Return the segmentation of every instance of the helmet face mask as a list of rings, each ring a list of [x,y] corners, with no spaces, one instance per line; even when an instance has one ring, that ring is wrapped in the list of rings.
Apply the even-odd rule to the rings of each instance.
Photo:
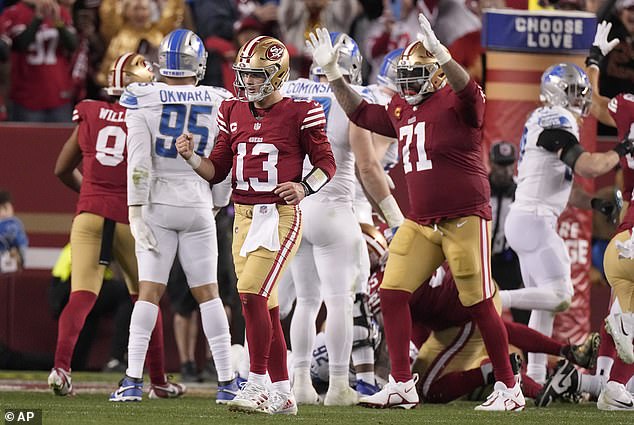
[[[337,65],[342,75],[347,76],[351,84],[362,85],[362,57],[358,45],[348,34],[340,32],[330,32],[330,36],[333,47],[338,43],[341,43],[338,50]],[[313,63],[310,70],[311,75],[315,81],[319,81],[319,76],[326,76],[322,68]]]
[[[591,103],[592,90],[587,76],[583,70],[576,65],[571,63],[561,63],[549,67],[542,75],[540,90],[540,100],[548,106],[559,106],[567,109],[578,116],[583,117],[588,115]]]
[[[442,69],[435,58],[426,50],[419,40],[409,45],[403,52],[397,66],[397,71],[396,84],[399,94],[411,105],[416,105],[422,102],[432,94],[443,87],[446,82],[446,77]]]
[[[402,53],[405,49],[399,48],[388,53],[384,58],[379,70],[377,77],[377,83],[395,92],[399,90],[396,83],[397,77],[397,66]]]
[[[106,87],[107,94],[111,96],[120,96],[123,92],[126,86],[134,82],[150,82],[154,81],[154,73],[152,65],[140,54],[132,53],[125,53],[117,58],[111,66],[108,76],[108,87]]]
[[[162,41],[159,48],[159,71],[160,75],[173,78],[192,77],[196,77],[197,82],[204,78],[206,69],[207,55],[203,42],[196,34],[191,31],[182,29],[177,29],[168,34]]]
[[[289,79],[289,57],[286,47],[275,38],[266,36],[258,36],[243,45],[239,51],[233,66],[236,75],[234,86],[238,100],[245,102],[259,102],[280,88],[283,83]]]

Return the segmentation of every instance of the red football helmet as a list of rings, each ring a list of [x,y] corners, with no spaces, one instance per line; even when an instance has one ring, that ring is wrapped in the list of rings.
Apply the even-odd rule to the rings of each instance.
[[[382,261],[384,260],[388,253],[388,242],[381,232],[373,225],[365,223],[360,223],[362,231],[367,247],[370,259],[370,269],[372,273],[380,266]]]

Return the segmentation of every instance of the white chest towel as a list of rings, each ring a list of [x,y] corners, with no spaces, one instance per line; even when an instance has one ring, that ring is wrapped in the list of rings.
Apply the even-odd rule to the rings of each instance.
[[[252,222],[244,242],[240,251],[240,256],[246,257],[248,253],[256,250],[261,247],[271,251],[279,251],[280,245],[278,229],[279,223],[279,214],[275,204],[255,204],[253,208]]]

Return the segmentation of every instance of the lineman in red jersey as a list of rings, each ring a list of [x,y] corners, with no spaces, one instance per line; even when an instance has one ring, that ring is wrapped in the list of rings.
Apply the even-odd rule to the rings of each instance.
[[[13,103],[11,119],[16,121],[47,122],[70,121],[72,106],[72,87],[70,58],[78,43],[76,34],[69,11],[64,7],[60,7],[56,0],[23,0],[6,9],[2,15],[3,25],[12,42],[11,59],[11,80],[9,98]]]
[[[409,301],[413,328],[414,344],[421,347],[412,368],[421,377],[417,385],[418,394],[426,403],[445,403],[471,393],[484,386],[492,384],[491,367],[481,334],[474,325],[468,308],[461,304],[457,287],[447,263],[443,263],[431,278],[427,279],[412,295]],[[591,334],[582,345],[565,345],[522,324],[503,321],[511,344],[525,351],[536,351],[567,358],[572,362],[586,368],[592,368],[596,357],[599,339],[598,334]],[[380,318],[379,286],[382,280],[385,267],[381,267],[369,280],[370,292],[370,305],[374,316]],[[543,387],[522,373],[522,388],[528,396],[535,397]],[[519,360],[516,354],[511,354],[515,373],[519,372]],[[497,287],[494,301],[498,312],[501,310]]]
[[[398,230],[391,244],[385,279],[381,287],[381,297],[386,337],[392,368],[392,376],[382,392],[360,399],[361,404],[376,407],[397,407],[410,408],[418,404],[418,398],[410,391],[417,379],[409,370],[408,349],[411,330],[408,303],[411,294],[446,260],[455,277],[461,303],[469,308],[470,315],[480,329],[493,365],[497,381],[492,396],[476,410],[499,411],[522,409],[525,403],[519,384],[515,380],[508,357],[508,335],[491,299],[495,292],[490,271],[490,191],[486,172],[481,160],[481,140],[484,109],[484,97],[481,89],[438,41],[423,14],[419,16],[423,40],[410,44],[403,53],[397,65],[399,96],[394,96],[387,107],[367,104],[344,82],[335,65],[336,54],[325,29],[317,29],[317,35],[311,34],[308,46],[313,52],[314,61],[324,69],[340,105],[355,124],[388,137],[398,137],[411,206],[404,224]]]
[[[72,269],[71,274],[71,296],[59,319],[57,344],[53,369],[48,378],[48,384],[57,395],[69,395],[73,393],[70,371],[70,363],[78,336],[100,292],[105,268],[113,256],[121,267],[131,296],[135,300],[138,295],[137,265],[134,250],[134,241],[128,224],[127,201],[127,177],[125,108],[118,103],[86,100],[77,104],[72,119],[78,124],[59,154],[55,168],[55,173],[63,183],[80,194],[71,230]],[[126,53],[116,59],[111,68],[107,93],[117,99],[130,82],[150,82],[155,77],[151,66],[140,54]],[[177,397],[185,393],[185,386],[166,381],[163,360],[164,356],[162,326],[157,326],[150,343],[149,362],[152,385],[149,398]],[[82,173],[76,168],[83,159]]]
[[[277,281],[298,248],[301,235],[301,213],[297,205],[304,197],[316,192],[335,175],[335,162],[325,131],[326,120],[322,107],[316,101],[302,101],[283,97],[278,90],[289,75],[288,53],[284,45],[273,37],[259,36],[246,43],[239,51],[233,67],[236,73],[235,87],[239,98],[222,101],[218,116],[219,135],[209,158],[202,158],[194,153],[190,134],[178,138],[176,145],[179,152],[199,175],[213,183],[221,182],[232,170],[233,199],[236,213],[234,226],[233,255],[245,320],[250,359],[250,371],[247,383],[229,404],[233,410],[265,410],[273,414],[297,414],[297,409],[287,376],[286,347],[279,319]],[[315,167],[302,181],[302,164],[306,154]],[[265,375],[268,370],[273,386],[270,394],[265,386]]]
[[[634,353],[632,343],[632,336],[634,332],[634,243],[632,232],[634,225],[634,211],[630,202],[622,221],[617,229],[617,233],[610,241],[604,255],[604,268],[606,276],[619,302],[622,313],[609,314],[605,321],[606,329],[614,341],[618,354],[610,371],[610,376],[597,401],[597,407],[602,410],[634,410],[634,398],[625,387],[628,381],[634,374]],[[599,89],[599,65],[604,56],[618,44],[619,39],[607,40],[612,25],[604,21],[598,25],[593,45],[586,61],[588,75],[592,88],[592,99],[591,112],[601,123],[617,128],[618,138],[622,140],[634,138],[632,127],[634,123],[634,93],[622,93],[611,99],[601,96]],[[629,154],[621,158],[621,166],[624,171],[624,192],[627,200],[632,198],[634,158]]]

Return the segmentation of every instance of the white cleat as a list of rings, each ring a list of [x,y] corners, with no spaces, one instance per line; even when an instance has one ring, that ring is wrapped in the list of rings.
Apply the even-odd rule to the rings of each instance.
[[[333,387],[331,383],[324,399],[324,406],[349,406],[358,404],[359,398],[357,392],[353,389],[347,385],[340,387]]]
[[[614,381],[609,381],[605,386],[598,397],[597,406],[598,410],[617,410],[634,411],[634,395],[627,391],[624,385]]]
[[[48,385],[53,391],[56,395],[61,396],[74,395],[74,393],[70,371],[66,371],[60,368],[53,368],[48,378]]]
[[[296,403],[300,405],[316,405],[320,404],[320,398],[318,394],[311,383],[307,385],[294,385],[292,390]]]
[[[633,344],[634,332],[634,313],[615,313],[607,316],[605,320],[605,327],[607,331],[612,337],[616,346],[618,355],[625,363],[630,364],[634,363],[634,348]]]
[[[410,409],[416,406],[419,402],[419,397],[416,388],[416,384],[418,381],[418,374],[414,374],[412,379],[406,382],[396,382],[390,374],[388,382],[380,391],[370,396],[362,397],[359,400],[359,405],[366,407],[377,408],[399,408]]]
[[[297,415],[298,410],[296,401],[294,396],[292,392],[288,393],[277,392],[273,392],[270,394],[270,398],[266,408],[266,412],[273,415],[277,414],[288,415]]]
[[[229,410],[233,411],[256,412],[267,412],[267,409],[270,396],[268,390],[263,386],[253,383],[247,381],[240,384],[240,389],[232,400],[225,402],[229,406]]]
[[[494,389],[485,402],[474,409],[478,411],[509,411],[518,412],[524,409],[526,402],[520,387],[520,382],[516,377],[516,383],[510,390],[504,383],[499,381],[494,384]]]

